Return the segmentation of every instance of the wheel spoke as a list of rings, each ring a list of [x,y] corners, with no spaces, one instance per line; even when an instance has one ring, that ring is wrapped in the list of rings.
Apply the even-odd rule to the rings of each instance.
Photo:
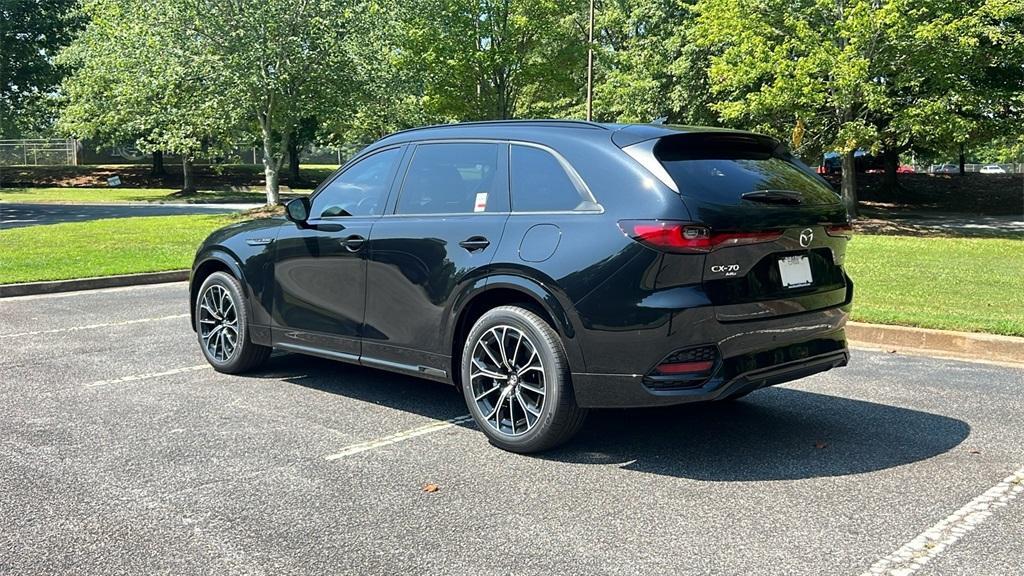
[[[502,368],[502,364],[500,360],[496,358],[484,341],[482,336],[477,346],[481,347],[497,368]]]
[[[495,379],[506,380],[507,376],[493,371],[488,368],[477,358],[473,358],[472,361],[474,365],[480,371],[471,375],[471,379],[476,377],[482,375]]]
[[[506,376],[491,372],[482,370],[471,374],[471,380],[474,380],[479,377],[484,377],[489,378],[495,381],[503,381],[508,380]]]
[[[539,359],[535,349],[531,351],[531,355],[529,359],[525,363],[523,367],[517,370],[517,375],[521,376],[533,366],[533,362],[535,359]]]
[[[511,424],[512,434],[515,435],[516,431],[516,421],[515,416],[513,410],[514,405],[513,398],[510,394],[509,396],[508,402],[509,404],[509,417]]]
[[[518,376],[522,376],[528,372],[536,370],[543,372],[543,366],[541,365],[528,364],[516,372]]]
[[[502,367],[507,369],[511,369],[505,347],[505,343],[508,327],[503,327],[501,336],[498,342],[499,346],[499,352],[501,356],[502,362]],[[496,328],[495,331],[495,336],[496,334]]]
[[[211,308],[204,297],[204,301],[201,305],[201,309],[206,311],[216,320],[221,320],[220,316]]]
[[[506,389],[501,393],[490,414],[485,417],[485,420],[489,420],[493,417],[496,418],[501,406],[508,395],[508,390]]]
[[[475,397],[475,400],[479,402],[481,400],[495,391],[501,388],[501,385],[497,385]]]
[[[535,417],[539,417],[540,412],[530,406],[530,405],[518,390],[516,392],[516,397],[518,401],[525,411],[526,412],[533,415]]]
[[[520,347],[524,336],[522,332],[520,332],[515,346],[513,349],[512,356],[509,367],[510,369],[515,370],[516,368],[516,361],[518,353]]]
[[[226,309],[225,299],[227,298],[227,294],[226,290],[220,289],[218,291],[219,296],[218,303],[218,311],[220,312],[222,319],[225,315]]]
[[[532,385],[528,383],[520,381],[519,386],[527,391],[543,396],[545,395],[544,389],[536,388]]]

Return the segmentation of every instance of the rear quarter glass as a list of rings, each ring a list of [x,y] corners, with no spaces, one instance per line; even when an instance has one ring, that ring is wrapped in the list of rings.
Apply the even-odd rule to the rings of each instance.
[[[782,191],[799,193],[802,205],[838,204],[841,199],[829,184],[787,152],[773,139],[756,135],[708,133],[672,136],[661,139],[654,149],[654,154],[676,184],[682,196],[710,203],[727,205],[752,204],[741,197],[744,193],[760,191]]]

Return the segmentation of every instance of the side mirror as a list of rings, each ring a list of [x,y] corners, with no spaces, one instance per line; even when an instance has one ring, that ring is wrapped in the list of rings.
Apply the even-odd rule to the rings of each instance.
[[[301,227],[305,227],[309,217],[310,207],[310,202],[308,198],[303,196],[290,200],[285,206],[285,213],[287,219],[295,223]]]

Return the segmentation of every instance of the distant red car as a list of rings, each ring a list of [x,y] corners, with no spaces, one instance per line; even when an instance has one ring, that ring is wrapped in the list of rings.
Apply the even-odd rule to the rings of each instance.
[[[914,167],[910,165],[900,164],[897,170],[897,174],[908,174],[915,173]],[[884,173],[884,169],[878,168],[873,168],[865,171],[870,174],[879,174]]]

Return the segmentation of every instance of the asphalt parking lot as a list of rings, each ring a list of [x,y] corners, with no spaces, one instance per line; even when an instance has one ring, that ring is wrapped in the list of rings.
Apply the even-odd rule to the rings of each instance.
[[[244,377],[220,375],[207,368],[189,327],[185,284],[162,285],[0,300],[0,574],[848,574],[919,569],[918,574],[1020,574],[1024,567],[1024,470],[1024,371],[1008,367],[855,350],[852,366],[758,393],[734,404],[593,413],[580,436],[568,446],[540,456],[523,457],[496,450],[463,417],[462,397],[444,385],[293,355],[275,356],[263,371]],[[949,543],[904,548],[929,530]]]

